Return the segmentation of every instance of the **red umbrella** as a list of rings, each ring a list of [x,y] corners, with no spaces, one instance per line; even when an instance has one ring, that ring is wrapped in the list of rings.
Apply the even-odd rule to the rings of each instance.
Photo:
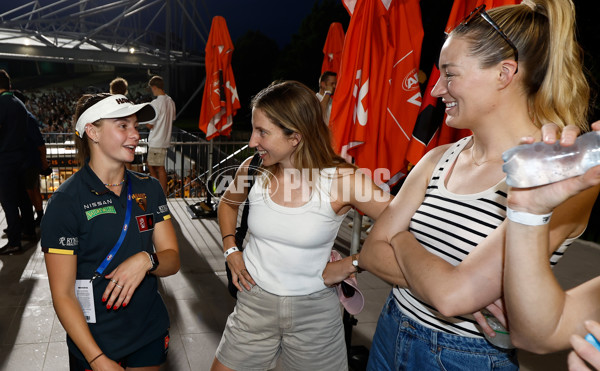
[[[211,29],[205,50],[206,81],[205,83],[199,122],[199,128],[206,133],[206,139],[209,140],[220,135],[229,136],[232,128],[233,117],[240,107],[240,103],[231,66],[231,60],[234,47],[224,18],[220,16],[215,16],[212,21]]]
[[[438,99],[431,96],[431,91],[440,76],[440,72],[436,62],[429,77],[428,83],[423,100],[423,104],[413,132],[407,155],[407,159],[411,164],[416,164],[427,151],[440,145],[454,142],[463,137],[471,134],[470,130],[462,129],[455,129],[444,125],[445,117],[440,120],[441,115],[436,113],[436,107],[438,103]],[[455,0],[446,26],[446,33],[448,33],[457,25],[479,5],[485,4],[487,9],[504,5],[511,5],[520,3],[520,0]]]
[[[323,50],[324,58],[322,65],[321,73],[328,71],[338,73],[340,66],[344,41],[344,32],[341,23],[337,22],[331,23]]]
[[[419,0],[376,0],[348,1],[343,3],[352,15],[344,44],[341,66],[333,102],[330,124],[334,139],[334,147],[341,155],[353,157],[356,165],[371,170],[376,184],[394,184],[406,174],[405,154],[419,110],[420,102],[420,91],[417,77],[423,34]]]

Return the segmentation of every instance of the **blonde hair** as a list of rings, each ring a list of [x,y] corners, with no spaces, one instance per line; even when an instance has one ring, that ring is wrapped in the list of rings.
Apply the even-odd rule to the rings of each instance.
[[[529,101],[530,113],[534,122],[538,126],[551,122],[563,127],[570,123],[576,125],[583,131],[589,130],[587,118],[589,107],[590,89],[583,70],[582,52],[575,36],[575,8],[571,0],[525,0],[520,4],[500,7],[489,10],[488,14],[501,28],[518,49],[519,59],[519,73],[523,74],[522,81]],[[470,52],[475,56],[480,57],[482,67],[490,67],[506,59],[514,58],[514,52],[505,40],[481,17],[476,17],[466,25],[461,24],[452,31],[451,35],[467,38],[471,44]]]
[[[302,172],[303,169],[322,169],[330,167],[354,167],[334,152],[331,145],[332,141],[329,129],[323,121],[321,107],[315,93],[302,83],[295,81],[286,81],[282,82],[275,82],[258,93],[252,100],[251,109],[260,109],[270,121],[281,128],[286,136],[290,137],[296,133],[300,134],[300,141],[292,155],[293,162],[296,169]],[[276,165],[265,167],[272,173],[278,171]]]

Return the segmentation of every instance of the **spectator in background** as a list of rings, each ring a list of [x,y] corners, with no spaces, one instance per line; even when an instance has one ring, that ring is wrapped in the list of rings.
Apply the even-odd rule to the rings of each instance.
[[[337,82],[337,74],[333,72],[329,71],[325,71],[319,78],[319,92],[316,94],[320,102],[324,121],[328,126],[331,112],[332,102],[332,97],[335,91]]]
[[[117,77],[111,81],[110,86],[110,94],[116,94],[127,95],[128,93],[128,84],[127,80],[121,77]]]
[[[45,142],[41,134],[39,127],[39,122],[31,112],[27,109],[27,125],[26,148],[24,161],[25,167],[23,171],[24,184],[31,202],[36,212],[35,224],[39,225],[44,214],[41,194],[40,189],[40,174],[45,175],[50,175],[52,171],[47,160]],[[26,108],[29,100],[22,92],[15,90],[14,95],[25,104]]]
[[[6,215],[7,229],[6,233],[8,241],[0,250],[0,254],[11,254],[22,250],[21,241],[22,237],[31,237],[35,240],[35,228],[31,204],[24,186],[22,174],[23,168],[23,159],[26,149],[26,143],[27,111],[23,103],[10,92],[11,82],[8,74],[3,68],[0,72],[0,203]]]
[[[146,125],[150,130],[148,138],[148,159],[147,159],[150,175],[158,179],[166,195],[167,195],[167,175],[165,167],[166,153],[171,144],[171,138],[172,124],[175,119],[176,113],[175,102],[165,93],[164,86],[164,80],[159,76],[153,76],[149,81],[148,85],[156,98],[151,103],[156,112],[156,119]]]

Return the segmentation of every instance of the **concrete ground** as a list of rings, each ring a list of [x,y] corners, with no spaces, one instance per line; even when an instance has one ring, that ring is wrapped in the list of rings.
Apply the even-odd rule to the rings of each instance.
[[[168,361],[160,370],[181,371],[200,371],[209,369],[227,317],[235,304],[227,292],[223,258],[219,231],[215,219],[192,219],[184,201],[180,199],[169,199],[180,246],[182,266],[180,272],[173,276],[161,279],[161,291],[170,313],[172,323],[170,349]],[[9,371],[33,370],[54,371],[68,371],[68,359],[64,331],[54,312],[52,305],[45,266],[39,244],[31,243],[23,254],[8,256],[0,256],[0,361],[0,370]],[[369,348],[381,307],[390,290],[391,286],[365,271],[359,275],[359,283],[366,300],[365,308],[357,317],[358,323],[352,332],[352,345]],[[568,251],[556,269],[556,273],[564,287],[569,287],[600,274],[600,248],[598,244],[578,240]],[[566,352],[542,356],[520,352],[522,371],[543,371],[566,370]],[[335,245],[343,252],[347,249],[350,231],[345,222]],[[4,214],[0,212],[0,228],[6,228]],[[0,247],[6,243],[6,239],[0,239]]]

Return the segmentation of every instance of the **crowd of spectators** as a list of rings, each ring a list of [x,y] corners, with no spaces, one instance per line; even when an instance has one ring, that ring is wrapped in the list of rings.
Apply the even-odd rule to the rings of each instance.
[[[71,119],[74,113],[75,104],[77,100],[83,93],[108,91],[108,87],[103,87],[89,86],[87,87],[51,88],[42,88],[23,91],[30,99],[29,108],[32,114],[37,117],[41,124],[40,131],[43,133],[70,133]],[[144,83],[130,85],[129,94],[132,101],[136,103],[149,102],[152,98],[147,89]]]

